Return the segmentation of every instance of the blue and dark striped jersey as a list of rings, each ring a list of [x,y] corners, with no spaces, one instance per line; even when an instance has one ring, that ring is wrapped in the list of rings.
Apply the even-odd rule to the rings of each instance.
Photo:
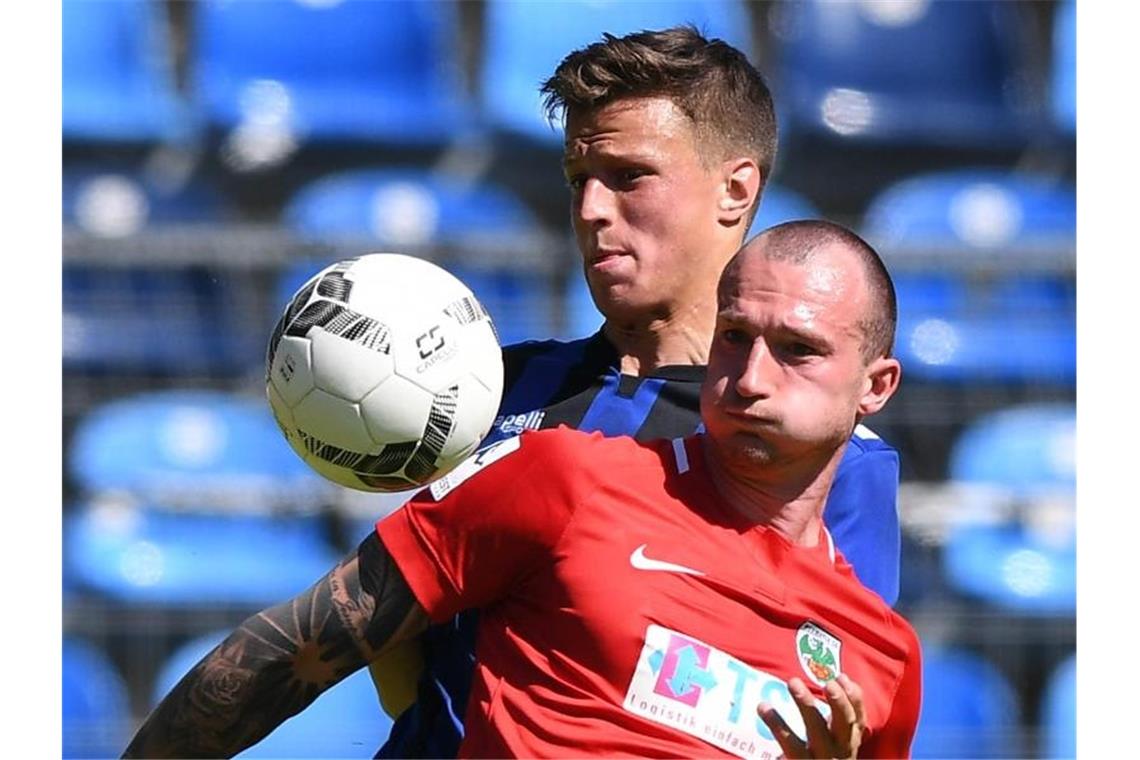
[[[683,365],[662,367],[646,378],[622,375],[616,350],[600,332],[588,338],[570,342],[537,340],[504,348],[504,393],[500,411],[484,445],[519,434],[525,429],[551,428],[561,424],[607,435],[631,435],[642,441],[688,436],[699,428],[699,394],[706,367]],[[896,506],[899,468],[897,452],[861,424],[850,440],[825,507],[825,524],[861,581],[893,605],[898,595],[900,536]],[[386,743],[376,757],[393,758],[455,757],[462,736],[464,716],[473,673],[477,612],[459,614],[451,623],[430,627],[423,637],[425,669],[419,683],[416,703],[399,716]]]

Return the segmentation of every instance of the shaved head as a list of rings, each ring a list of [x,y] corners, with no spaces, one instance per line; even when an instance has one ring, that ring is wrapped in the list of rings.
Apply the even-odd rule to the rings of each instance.
[[[724,301],[726,287],[736,280],[735,273],[743,257],[758,254],[769,260],[806,265],[818,256],[839,254],[853,257],[862,274],[868,305],[859,325],[863,334],[862,355],[865,362],[892,354],[897,320],[897,305],[894,287],[887,269],[874,249],[855,233],[840,225],[824,220],[803,220],[783,223],[766,230],[746,244],[727,266],[718,291],[719,300]]]

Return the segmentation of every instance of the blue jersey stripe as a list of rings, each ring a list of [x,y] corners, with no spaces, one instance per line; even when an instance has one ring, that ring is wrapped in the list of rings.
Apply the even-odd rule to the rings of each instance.
[[[634,435],[646,421],[653,406],[666,382],[664,378],[649,378],[641,381],[632,398],[622,397],[618,393],[620,374],[610,371],[603,380],[602,388],[594,398],[578,426],[579,430],[587,432],[600,432],[607,436]]]
[[[446,686],[436,677],[433,681],[441,696],[445,707],[448,719],[461,740],[465,735],[465,731],[463,717],[457,714],[454,708],[451,697]],[[472,671],[474,668],[474,658],[472,658]]]

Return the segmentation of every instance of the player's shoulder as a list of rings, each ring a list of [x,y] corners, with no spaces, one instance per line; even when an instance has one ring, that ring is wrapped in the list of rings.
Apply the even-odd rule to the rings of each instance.
[[[906,618],[883,602],[885,619],[884,623],[886,636],[899,648],[899,658],[903,663],[903,667],[918,667],[921,662],[921,642],[917,630]]]
[[[589,449],[595,439],[602,439],[601,433],[584,433],[562,425],[557,427],[539,430],[524,430],[521,434],[509,436],[481,448],[466,459],[454,470],[433,483],[430,489],[433,497],[439,500],[466,481],[471,480],[486,484],[496,483],[500,486],[514,479],[528,480],[539,477],[544,484],[552,485],[558,482],[581,480],[582,468],[593,460]]]
[[[600,456],[611,455],[629,455],[647,447],[628,436],[607,436],[597,431],[582,431],[563,423],[551,428],[523,431],[520,435],[520,448],[531,453],[527,456],[549,456],[562,454],[588,457],[592,462]]]
[[[845,458],[854,458],[877,452],[892,452],[897,455],[896,449],[873,430],[860,422],[855,428],[850,438],[845,454]]]
[[[852,565],[838,552],[833,564],[840,577],[839,593],[832,600],[836,607],[843,607],[847,617],[864,621],[869,630],[876,631],[883,641],[890,644],[889,649],[894,649],[895,658],[900,660],[909,659],[917,652],[918,638],[913,626],[878,594],[859,580]]]
[[[601,478],[609,477],[616,472],[622,472],[624,468],[655,463],[661,461],[663,448],[667,441],[641,442],[629,436],[607,436],[597,431],[585,432],[560,423],[557,427],[535,430],[526,430],[520,436],[520,448],[527,453],[527,457],[543,460],[552,465],[552,474],[556,471],[566,473],[574,471],[573,477],[589,477],[592,472]]]

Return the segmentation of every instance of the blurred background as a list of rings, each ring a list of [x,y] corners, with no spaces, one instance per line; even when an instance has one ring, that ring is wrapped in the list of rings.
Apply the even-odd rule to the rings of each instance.
[[[901,452],[902,590],[898,606],[924,639],[926,687],[916,757],[1072,757],[1075,753],[1075,2],[816,1],[700,0],[416,1],[63,0],[63,756],[118,756],[141,718],[198,658],[249,613],[299,592],[360,540],[387,502],[333,487],[308,471],[279,435],[264,399],[264,345],[281,308],[305,277],[338,258],[390,249],[438,261],[466,281],[492,313],[503,341],[589,335],[601,322],[581,282],[560,167],[561,131],[540,116],[536,86],[568,51],[612,33],[691,22],[747,51],[769,80],[780,120],[780,155],[753,231],[792,217],[824,216],[855,228],[883,253],[898,287],[903,388],[871,426]],[[358,673],[244,757],[370,757],[388,731],[366,676]]]

